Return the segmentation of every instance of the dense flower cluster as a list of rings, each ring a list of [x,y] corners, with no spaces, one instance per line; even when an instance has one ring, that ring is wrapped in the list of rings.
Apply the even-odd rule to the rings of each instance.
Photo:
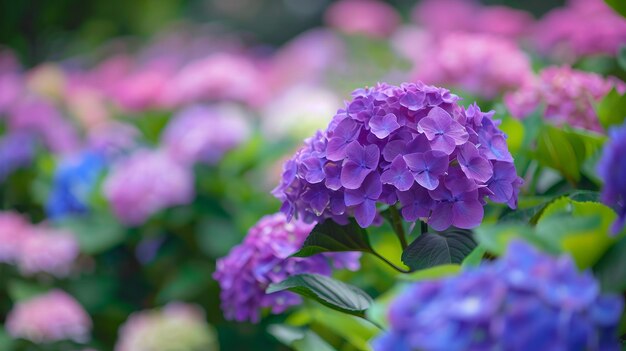
[[[333,268],[355,270],[359,268],[360,253],[326,253],[304,258],[290,258],[289,256],[298,250],[314,226],[298,221],[288,222],[283,214],[280,213],[263,217],[256,225],[251,228],[243,243],[233,248],[228,255],[217,262],[217,267],[214,277],[220,284],[222,308],[227,319],[242,321],[259,322],[262,308],[270,308],[272,313],[277,314],[284,312],[289,307],[301,303],[301,298],[297,295],[287,291],[266,294],[265,291],[269,284],[279,282],[294,274],[309,273],[329,275]]]
[[[411,286],[392,302],[389,313],[390,329],[372,342],[376,351],[445,350],[618,350],[617,329],[623,307],[623,300],[617,296],[600,294],[599,286],[590,272],[579,273],[573,261],[568,257],[554,258],[540,253],[526,243],[514,242],[509,245],[507,255],[495,263],[485,264],[477,268],[465,271],[458,276],[441,280],[417,283]]]
[[[194,192],[193,174],[189,168],[171,158],[166,152],[160,151],[138,150],[127,158],[114,165],[104,182],[103,188],[104,194],[112,206],[115,214],[120,220],[129,225],[140,225],[156,212],[171,206],[187,204],[193,200]]]
[[[512,90],[518,87],[529,83],[533,76],[529,58],[518,47],[515,43],[507,39],[491,35],[460,33],[456,32],[444,35],[434,43],[422,54],[422,58],[416,64],[415,78],[430,84],[449,85],[485,98],[493,98],[504,92]]]
[[[389,36],[396,28],[400,22],[400,17],[394,8],[382,1],[376,0],[341,0],[331,5],[325,13],[325,19],[329,26],[348,34],[360,34],[378,38],[383,38]]]
[[[204,312],[200,307],[177,302],[172,302],[160,309],[142,311],[132,314],[120,329],[115,351],[165,351],[190,350],[217,351],[219,348],[214,330],[206,323]]]
[[[610,206],[614,207],[618,214],[618,218],[612,228],[612,233],[617,233],[623,229],[626,221],[626,179],[624,173],[626,162],[626,124],[620,127],[612,128],[609,132],[610,141],[605,145],[602,156],[598,164],[598,173],[604,182],[604,186],[602,190],[602,201]]]
[[[205,105],[195,105],[186,108],[176,114],[164,132],[162,144],[175,160],[189,164],[200,162],[212,164],[217,163],[225,152],[237,146],[247,139],[251,133],[248,123],[243,116],[235,114],[222,114],[217,110]]]
[[[452,225],[462,228],[473,228],[482,221],[485,195],[495,202],[507,203],[514,209],[521,180],[516,174],[513,159],[507,148],[505,134],[497,128],[497,123],[491,118],[493,112],[483,113],[476,104],[465,109],[457,104],[458,97],[447,90],[419,83],[404,84],[400,87],[380,84],[373,88],[359,89],[353,92],[353,100],[335,115],[327,130],[307,140],[305,146],[290,160],[285,163],[282,181],[272,193],[284,202],[282,209],[290,218],[295,214],[308,223],[330,217],[341,223],[352,214],[362,228],[371,225],[377,216],[376,203],[380,202],[392,205],[400,202],[404,219],[411,222],[423,217],[435,230],[443,230]]]
[[[32,163],[35,155],[35,147],[34,138],[30,135],[26,133],[17,132],[15,133],[11,133],[0,137],[0,182],[1,182],[18,169],[26,167]]]
[[[504,6],[482,6],[478,1],[466,0],[425,0],[419,2],[413,11],[412,16],[413,20],[437,36],[451,32],[481,33],[490,34],[511,38],[517,38],[527,33],[533,23],[533,19],[530,13]]]
[[[89,211],[89,199],[93,192],[104,165],[105,160],[103,156],[94,152],[86,151],[73,157],[68,157],[62,161],[57,168],[54,178],[53,187],[47,203],[46,209],[50,218],[60,218],[70,214],[83,213]]]
[[[537,48],[543,53],[567,62],[574,62],[581,57],[589,55],[600,54],[616,55],[618,50],[626,41],[626,21],[602,0],[569,0],[567,7],[554,9],[543,18],[534,29],[534,41]]]
[[[63,277],[69,274],[74,262],[79,254],[79,244],[72,233],[62,230],[49,228],[43,225],[32,225],[19,215],[11,212],[0,212],[0,262],[14,264],[24,275],[31,275],[42,272],[51,274],[58,277]]]
[[[547,119],[559,125],[565,123],[589,130],[602,132],[603,129],[599,122],[594,106],[601,99],[615,86],[620,92],[626,89],[626,85],[617,79],[612,80],[604,78],[597,74],[575,70],[567,66],[560,67],[549,67],[541,71],[538,77],[529,84],[522,86],[519,90],[506,95],[504,99],[506,105],[512,115],[518,118],[527,117],[542,104],[546,107],[543,116]]]
[[[15,338],[24,338],[36,343],[49,343],[64,340],[72,340],[76,342],[85,342],[89,340],[92,323],[89,316],[78,302],[71,296],[60,290],[54,290],[47,293],[16,304],[7,317],[5,326],[8,333]]]

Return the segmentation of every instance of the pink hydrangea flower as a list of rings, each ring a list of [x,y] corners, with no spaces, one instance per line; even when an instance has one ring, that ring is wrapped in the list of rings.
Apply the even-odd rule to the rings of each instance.
[[[401,22],[398,14],[394,8],[384,2],[375,0],[342,0],[332,4],[325,14],[325,19],[329,26],[337,29],[342,32],[349,34],[360,34],[377,38],[383,38],[389,36]]]
[[[251,134],[249,123],[242,115],[222,113],[219,109],[204,105],[194,105],[184,109],[175,115],[165,130],[162,142],[165,148],[174,159],[189,164],[200,162],[212,164],[220,160],[224,153],[244,142]]]
[[[488,98],[493,98],[506,91],[515,89],[532,79],[532,72],[529,58],[518,48],[516,44],[504,38],[488,35],[457,33],[450,33],[445,35],[422,54],[422,59],[417,62],[413,80],[421,80],[429,84],[454,86],[473,94]]]
[[[206,323],[204,312],[199,306],[191,305],[178,302],[171,302],[162,308],[137,312],[131,315],[120,329],[118,339],[115,346],[115,351],[147,351],[186,350],[197,350],[216,351],[218,347],[214,330]]]
[[[193,174],[189,168],[174,160],[164,151],[139,150],[114,166],[104,182],[104,193],[111,205],[116,216],[123,222],[129,225],[140,225],[156,212],[171,206],[187,204],[193,200],[194,194]]]
[[[19,253],[19,248],[23,238],[26,234],[28,228],[28,224],[24,218],[16,213],[12,212],[2,212],[0,215],[0,262],[7,263],[13,263],[17,260]]]
[[[12,337],[27,339],[35,343],[47,343],[65,340],[71,340],[82,343],[89,340],[92,323],[89,316],[78,302],[71,296],[60,290],[54,290],[45,294],[37,296],[29,300],[17,303],[9,313],[7,317],[5,326],[7,331]]]
[[[533,22],[532,16],[527,12],[503,6],[481,6],[478,2],[469,0],[425,0],[419,2],[412,12],[412,19],[436,36],[452,32],[465,32],[497,35],[513,39],[525,35]]]
[[[543,53],[565,62],[573,62],[582,56],[601,54],[615,55],[620,47],[626,42],[626,20],[600,0],[571,0],[566,7],[553,10],[541,19],[534,28],[534,42],[537,49]]]
[[[525,118],[542,104],[546,106],[543,114],[545,118],[557,124],[567,123],[576,127],[599,132],[603,131],[594,108],[595,103],[599,102],[614,86],[620,91],[624,91],[626,87],[624,83],[618,80],[606,79],[597,74],[575,70],[567,66],[560,67],[549,67],[543,70],[538,77],[529,84],[523,86],[517,91],[507,94],[504,99],[505,104],[513,116],[519,118]]]
[[[40,272],[46,272],[59,277],[63,277],[69,274],[75,260],[79,254],[79,245],[74,235],[70,232],[62,230],[47,228],[39,226],[33,226],[21,238],[16,262],[19,269],[23,274],[30,275]]]

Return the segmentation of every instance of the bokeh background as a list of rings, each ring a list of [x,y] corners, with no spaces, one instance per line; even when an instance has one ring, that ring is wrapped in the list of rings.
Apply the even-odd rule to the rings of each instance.
[[[583,1],[531,0],[442,1],[451,11],[465,7],[507,9],[476,21],[424,22],[424,4],[398,0],[344,10],[331,0],[90,0],[18,1],[0,0],[0,263],[0,350],[145,350],[134,344],[150,339],[162,347],[153,350],[206,350],[218,343],[221,350],[289,350],[267,328],[285,320],[286,316],[268,316],[260,324],[227,322],[220,308],[218,283],[212,278],[217,259],[226,255],[262,216],[278,211],[280,204],[269,192],[279,181],[282,162],[314,131],[325,126],[353,89],[383,81],[395,84],[418,79],[425,54],[449,31],[497,36],[520,52],[529,71],[548,62],[566,63],[604,74],[623,76],[613,58],[601,48],[582,59],[570,48],[551,50],[559,45],[541,42],[540,22],[551,11]],[[342,320],[325,310],[314,307],[291,317],[291,324],[308,324],[340,350],[358,350],[359,342],[334,333]],[[364,274],[337,273],[376,296],[391,286],[393,274],[379,263],[363,258]],[[460,95],[481,102],[482,109],[501,108],[500,96],[525,78],[514,78],[488,93],[458,81]],[[63,306],[56,316],[46,316],[53,305]],[[443,6],[433,14],[454,18]],[[518,68],[498,62],[503,71],[517,72]],[[185,340],[193,340],[202,348],[184,347]],[[380,238],[381,251],[392,245]],[[44,296],[38,305],[26,304]],[[163,346],[176,339],[176,347]]]

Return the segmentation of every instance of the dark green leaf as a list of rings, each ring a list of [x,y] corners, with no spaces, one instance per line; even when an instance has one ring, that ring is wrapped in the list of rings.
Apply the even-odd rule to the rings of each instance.
[[[301,249],[291,256],[298,257],[308,257],[323,252],[337,252],[354,251],[367,252],[371,253],[373,251],[368,239],[367,232],[362,228],[352,219],[348,225],[340,225],[329,219],[316,225],[306,239]]]
[[[626,46],[622,46],[619,51],[618,53],[617,60],[619,65],[622,70],[626,71]]]
[[[458,229],[444,231],[441,233],[423,233],[408,246],[404,251],[402,255],[402,261],[413,270],[418,270],[445,264],[460,264],[466,256],[470,254],[477,244],[473,238],[471,231]]]
[[[7,292],[13,303],[30,299],[36,296],[48,292],[49,288],[39,285],[35,283],[16,279],[8,281]]]
[[[597,279],[600,283],[603,291],[608,291],[620,293],[626,290],[626,237],[622,237],[622,239],[610,248],[596,264],[594,267],[594,272]]]
[[[372,299],[364,292],[361,289],[326,276],[314,274],[301,274],[292,276],[281,282],[272,284],[267,288],[266,292],[271,293],[286,290],[294,292],[298,294],[315,300],[330,308],[343,312],[359,316],[363,316],[366,309],[370,306]]]
[[[606,3],[613,8],[613,9],[624,17],[626,17],[626,3],[622,0],[605,0]]]

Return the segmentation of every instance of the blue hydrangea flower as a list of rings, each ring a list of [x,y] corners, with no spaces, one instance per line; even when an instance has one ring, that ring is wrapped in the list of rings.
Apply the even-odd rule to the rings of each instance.
[[[380,220],[377,210],[378,202],[394,206],[399,202],[401,213],[406,221],[425,220],[434,229],[443,230],[449,227],[472,228],[481,223],[486,196],[495,202],[506,203],[512,208],[517,207],[517,197],[522,181],[516,174],[513,159],[506,146],[506,136],[492,119],[493,112],[483,113],[476,104],[464,108],[457,103],[459,98],[443,88],[411,83],[398,86],[379,84],[372,88],[354,90],[351,101],[334,116],[327,129],[314,135],[285,165],[281,182],[272,193],[283,202],[282,211],[290,218],[295,215],[309,223],[330,218],[343,224],[352,215],[361,227],[367,227]]]
[[[502,350],[619,350],[617,329],[623,307],[623,299],[616,295],[603,295],[590,272],[579,272],[571,258],[566,256],[556,258],[540,253],[524,242],[515,241],[510,244],[506,255],[497,261],[464,271],[458,276],[439,280],[416,283],[410,286],[393,301],[388,314],[390,329],[372,341],[375,351]]]
[[[68,215],[84,213],[89,210],[89,206],[88,202],[105,164],[105,160],[102,155],[91,151],[86,151],[78,155],[64,159],[60,163],[54,176],[53,187],[46,205],[46,209],[49,217],[57,219]]]
[[[617,210],[618,218],[611,229],[615,234],[623,229],[626,218],[626,177],[624,176],[626,173],[626,123],[620,127],[612,128],[609,132],[609,136],[610,140],[605,145],[602,156],[598,164],[598,174],[604,181],[604,186],[602,190],[602,201]]]

